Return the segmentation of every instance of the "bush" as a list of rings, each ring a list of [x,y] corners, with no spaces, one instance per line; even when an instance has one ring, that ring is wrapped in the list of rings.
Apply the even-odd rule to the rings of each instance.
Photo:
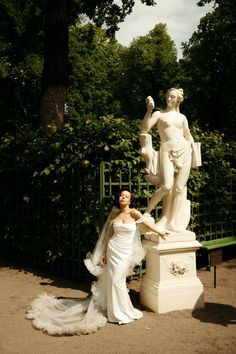
[[[109,116],[97,120],[89,119],[82,121],[76,126],[66,125],[50,136],[43,135],[41,131],[24,127],[16,134],[7,134],[0,139],[0,177],[2,190],[1,205],[1,253],[8,257],[12,256],[27,261],[32,264],[55,268],[64,275],[81,278],[83,271],[82,260],[88,250],[92,249],[97,238],[102,219],[100,215],[108,212],[110,205],[100,205],[100,165],[102,161],[109,161],[114,177],[119,169],[126,170],[131,169],[133,178],[140,178],[144,164],[138,152],[139,148],[138,132],[140,122],[135,120],[128,122],[121,118],[116,118]],[[231,222],[232,216],[232,205],[229,193],[229,183],[236,182],[232,178],[235,174],[234,166],[235,144],[224,141],[224,136],[218,132],[206,133],[201,131],[195,123],[191,129],[194,139],[202,143],[202,154],[203,166],[198,170],[192,170],[189,180],[188,189],[189,198],[192,202],[192,212],[191,229],[203,238],[206,229],[205,220],[201,216],[212,202],[216,207],[215,212],[222,218],[222,211],[225,222]],[[142,191],[135,191],[138,207],[143,207],[143,197],[147,197],[148,190],[144,187]],[[158,133],[152,132],[155,148],[159,143]],[[107,200],[105,204],[111,204],[113,200]]]

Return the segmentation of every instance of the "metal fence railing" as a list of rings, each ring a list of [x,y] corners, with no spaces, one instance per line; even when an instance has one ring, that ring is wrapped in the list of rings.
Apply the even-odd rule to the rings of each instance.
[[[38,181],[22,173],[17,176],[12,174],[0,174],[0,256],[6,259],[11,259],[30,266],[69,278],[79,280],[87,277],[88,273],[83,265],[83,259],[88,251],[92,250],[97,238],[101,227],[112,205],[120,187],[126,186],[134,193],[134,204],[140,211],[144,211],[153,192],[155,187],[147,184],[142,175],[136,173],[130,168],[117,168],[108,163],[102,163],[99,170],[89,171],[73,169],[57,177],[48,175]],[[236,179],[234,175],[225,176],[224,183],[220,185],[219,170],[210,182],[211,188],[207,185],[191,198],[192,210],[192,216],[189,229],[195,232],[199,242],[236,235]],[[159,218],[161,211],[161,206],[157,205],[154,217]]]
[[[81,174],[78,168],[67,172],[60,176],[46,176],[38,181],[26,174],[14,175],[0,175],[1,190],[0,201],[0,256],[6,259],[13,260],[25,265],[32,266],[39,269],[73,279],[80,279],[87,275],[82,261],[87,251],[91,250],[97,237],[98,214],[96,208],[96,202],[99,198],[99,192],[94,183],[98,178],[99,174],[94,179],[94,174]]]
[[[196,236],[199,241],[206,241],[236,235],[236,176],[232,174],[225,176],[219,175],[225,171],[216,171],[210,181],[196,193],[191,197],[191,220],[188,228],[196,233]],[[100,190],[100,201],[104,203],[104,200],[108,200],[116,195],[120,187],[126,186],[134,193],[135,199],[135,203],[140,210],[144,211],[155,188],[147,183],[144,179],[142,175],[132,175],[132,169],[116,170],[108,163],[101,163],[100,176],[101,183]],[[154,218],[156,219],[160,216],[162,208],[161,205],[157,205],[154,212]]]

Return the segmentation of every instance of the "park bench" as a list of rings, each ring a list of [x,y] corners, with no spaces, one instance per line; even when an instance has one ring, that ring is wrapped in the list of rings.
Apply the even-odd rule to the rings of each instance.
[[[209,268],[214,267],[214,288],[216,288],[216,265],[220,264],[222,261],[222,249],[225,247],[231,246],[236,244],[236,236],[232,236],[230,237],[226,237],[218,239],[206,241],[201,242],[202,246],[202,250],[207,252],[207,256],[208,256],[207,260],[208,264],[207,265]]]

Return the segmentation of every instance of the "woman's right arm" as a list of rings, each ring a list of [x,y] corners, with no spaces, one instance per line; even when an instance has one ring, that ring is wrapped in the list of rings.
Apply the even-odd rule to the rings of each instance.
[[[105,265],[107,262],[106,255],[108,243],[114,232],[113,227],[113,223],[111,220],[108,226],[106,241],[104,245],[104,249],[102,254],[102,258],[101,261],[102,265]]]

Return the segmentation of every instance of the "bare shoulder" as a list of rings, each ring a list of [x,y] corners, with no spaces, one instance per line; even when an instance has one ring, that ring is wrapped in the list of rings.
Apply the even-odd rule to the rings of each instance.
[[[187,122],[187,119],[185,115],[181,113],[179,113],[181,118],[184,122]]]
[[[159,120],[163,120],[161,119],[165,118],[166,114],[168,114],[168,112],[164,110],[162,110],[154,112],[158,115],[156,115],[158,121]]]
[[[136,220],[140,218],[142,216],[141,211],[140,213],[137,209],[133,208],[130,213],[132,217]]]
[[[158,119],[161,115],[161,111],[155,111],[154,113],[153,111],[152,117],[156,119]]]

